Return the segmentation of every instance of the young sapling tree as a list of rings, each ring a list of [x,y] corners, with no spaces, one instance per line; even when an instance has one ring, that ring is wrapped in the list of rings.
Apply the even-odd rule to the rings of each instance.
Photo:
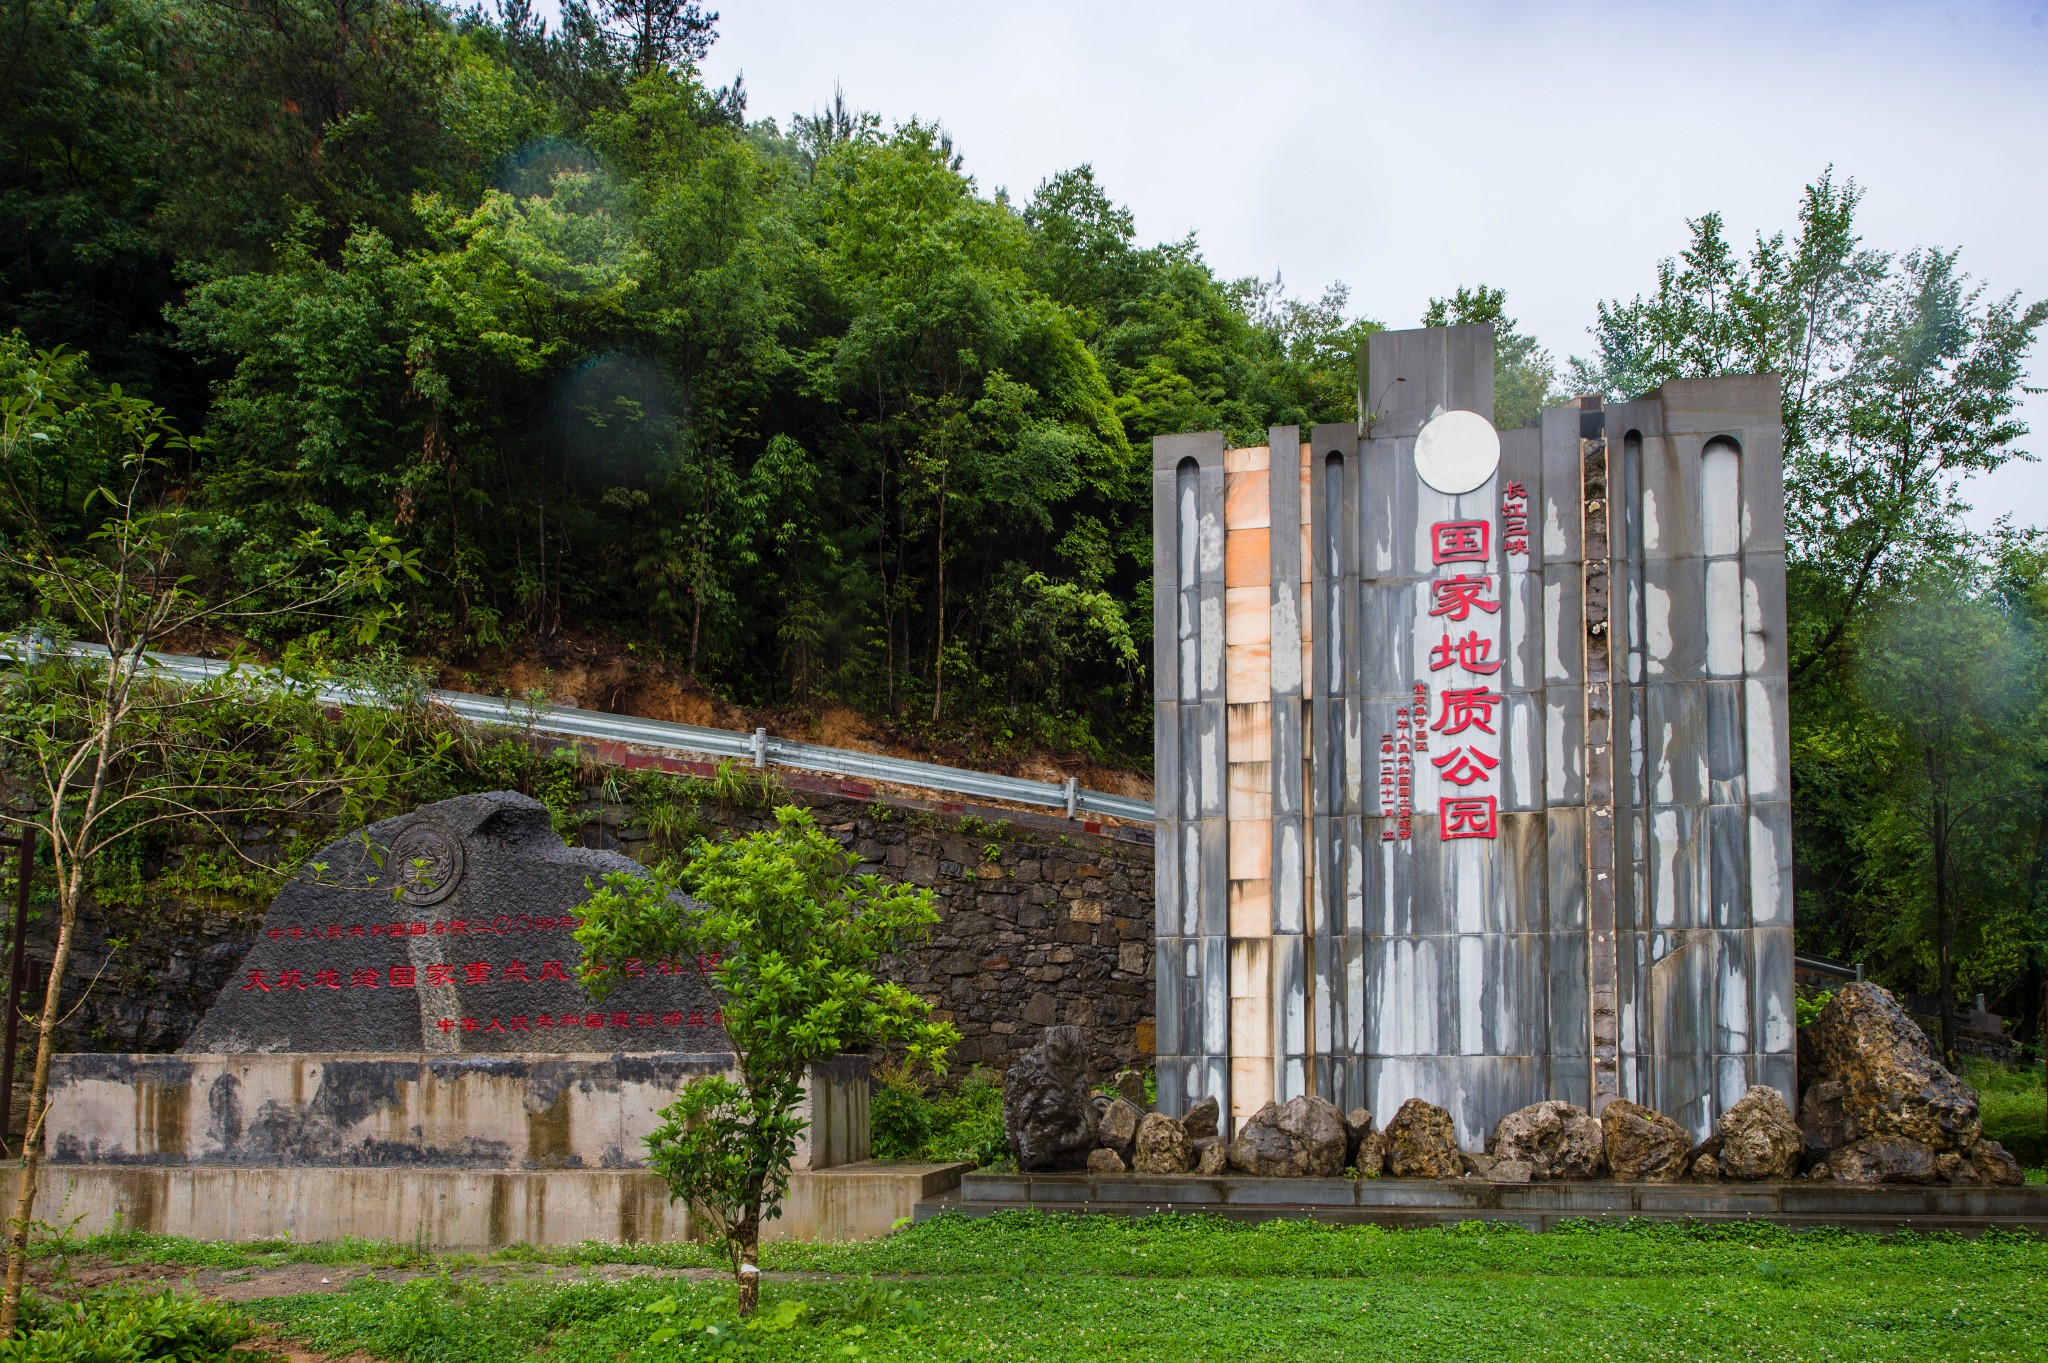
[[[854,873],[858,863],[801,808],[780,807],[774,828],[726,842],[697,841],[686,864],[608,875],[582,908],[583,982],[601,998],[632,960],[705,969],[722,996],[722,1019],[737,1060],[738,1078],[710,1076],[693,1080],[662,1114],[665,1123],[648,1138],[651,1166],[668,1184],[672,1200],[685,1202],[718,1236],[730,1256],[740,1315],[751,1315],[759,1299],[758,1247],[763,1222],[779,1217],[803,1121],[797,1114],[808,1069],[815,1061],[880,1047],[901,1048],[913,1062],[941,1071],[958,1034],[950,1023],[932,1021],[928,1002],[875,974],[881,959],[924,939],[937,919],[930,891]]]

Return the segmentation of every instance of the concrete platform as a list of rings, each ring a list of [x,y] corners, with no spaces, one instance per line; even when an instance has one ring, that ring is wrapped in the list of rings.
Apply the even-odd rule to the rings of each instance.
[[[594,1240],[615,1243],[662,1243],[693,1238],[685,1208],[669,1204],[665,1184],[642,1169],[503,1170],[442,1168],[263,1166],[87,1165],[55,1163],[41,1170],[35,1217],[87,1233],[119,1228],[213,1240],[246,1241],[280,1238],[312,1243],[352,1237],[426,1244],[430,1249],[488,1249],[516,1243],[564,1247]],[[794,1172],[783,1216],[765,1227],[764,1239],[839,1240],[884,1237],[917,1207],[955,1189],[968,1165],[859,1161],[825,1170]]]
[[[1303,1218],[1338,1224],[1376,1224],[1393,1227],[1445,1224],[1469,1220],[1501,1221],[1544,1231],[1565,1220],[1622,1221],[1635,1218],[1716,1222],[1757,1220],[1792,1227],[1979,1231],[1991,1227],[2048,1232],[2048,1185],[2008,1188],[1891,1185],[1869,1188],[1810,1182],[1775,1184],[1628,1184],[1611,1182],[1498,1184],[1477,1180],[1333,1179],[1069,1174],[967,1174],[954,1192],[918,1203],[917,1220],[949,1212],[979,1217],[1014,1209],[1131,1216],[1204,1213],[1236,1220]]]

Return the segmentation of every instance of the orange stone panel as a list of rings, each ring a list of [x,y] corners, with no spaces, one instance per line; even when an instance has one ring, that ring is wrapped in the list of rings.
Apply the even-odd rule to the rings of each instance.
[[[1272,830],[1269,822],[1260,820],[1251,822],[1233,821],[1228,824],[1228,875],[1231,880],[1269,880],[1271,873]]]
[[[1224,471],[1228,474],[1267,470],[1270,466],[1270,450],[1265,446],[1227,449],[1224,456]]]
[[[1234,939],[1264,938],[1272,935],[1271,886],[1267,880],[1230,882],[1228,900],[1229,934]]]
[[[1227,531],[1270,527],[1270,492],[1268,471],[1261,469],[1242,473],[1225,473],[1224,525]]]
[[[1233,529],[1227,532],[1225,543],[1225,588],[1269,587],[1271,578],[1271,554],[1270,531],[1264,527],[1252,529]]]
[[[1271,702],[1230,704],[1226,709],[1226,758],[1231,764],[1269,762],[1271,757]]]

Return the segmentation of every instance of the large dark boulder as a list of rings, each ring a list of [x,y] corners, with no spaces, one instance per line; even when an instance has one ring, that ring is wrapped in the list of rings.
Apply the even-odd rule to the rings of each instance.
[[[1802,1104],[1802,1113],[1824,1114],[1829,1127],[1824,1137],[1832,1148],[1872,1136],[1895,1136],[1935,1151],[1969,1149],[1982,1135],[1976,1093],[1942,1065],[1927,1037],[1887,990],[1865,981],[1844,985],[1810,1026],[1810,1042],[1820,1068],[1808,1097],[1829,1081],[1840,1086],[1839,1095],[1831,1091],[1820,1105]]]
[[[1507,1114],[1497,1124],[1487,1143],[1487,1154],[1500,1161],[1522,1161],[1530,1164],[1533,1178],[1542,1181],[1594,1179],[1606,1171],[1606,1159],[1602,1124],[1584,1109],[1563,1101],[1545,1100]]]
[[[1228,1150],[1231,1167],[1248,1174],[1271,1177],[1334,1176],[1342,1174],[1349,1151],[1349,1136],[1342,1113],[1328,1100],[1304,1094],[1282,1104],[1268,1103],[1243,1124]]]
[[[1668,1116],[1625,1099],[1611,1100],[1600,1117],[1606,1157],[1613,1179],[1630,1182],[1670,1182],[1684,1177],[1692,1144],[1690,1133]]]
[[[1454,1122],[1445,1109],[1418,1098],[1411,1098],[1404,1103],[1384,1130],[1386,1171],[1390,1176],[1406,1178],[1450,1179],[1464,1176],[1464,1166],[1456,1141]]]
[[[1190,1172],[1196,1165],[1193,1145],[1179,1120],[1157,1112],[1145,1115],[1136,1132],[1132,1165],[1136,1172],[1144,1174],[1178,1174]]]
[[[1097,1145],[1097,1122],[1088,1079],[1086,1057],[1081,1030],[1073,1026],[1048,1026],[1039,1044],[1018,1057],[1005,1074],[1003,1108],[1006,1139],[1020,1171],[1075,1169],[1086,1167],[1090,1150]]]
[[[1933,1181],[1936,1173],[1935,1153],[1925,1145],[1895,1136],[1868,1136],[1832,1152],[1826,1165],[1830,1176],[1838,1182],[1872,1185],[1882,1183],[1925,1183]]]

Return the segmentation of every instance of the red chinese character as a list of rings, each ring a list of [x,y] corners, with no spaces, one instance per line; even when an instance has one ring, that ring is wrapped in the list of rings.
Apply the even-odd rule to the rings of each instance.
[[[287,935],[293,940],[302,940],[305,936],[304,931],[300,926],[293,926],[287,929]]]
[[[408,935],[428,935],[429,925],[425,922],[413,922],[407,929]]]
[[[1429,657],[1431,671],[1440,670],[1455,665],[1472,672],[1486,674],[1497,672],[1501,665],[1500,660],[1486,661],[1491,651],[1492,641],[1481,638],[1472,630],[1462,639],[1455,641],[1446,633],[1438,645],[1432,648]]]
[[[528,1018],[522,1015],[513,1017],[507,1021],[508,1030],[522,1031],[529,1030],[528,1023]]]
[[[1473,578],[1461,573],[1449,578],[1431,581],[1432,603],[1429,616],[1447,616],[1454,621],[1465,621],[1474,606],[1489,614],[1498,612],[1500,603],[1483,599],[1483,594],[1492,589],[1491,575]]]
[[[1441,522],[1431,525],[1433,564],[1469,561],[1485,563],[1489,557],[1490,523],[1482,520]]]
[[[388,970],[388,982],[390,987],[399,988],[406,988],[415,987],[416,981],[416,975],[415,968],[410,966],[394,966]]]
[[[645,974],[644,962],[638,958],[629,958],[625,967],[625,972],[628,977],[639,977]]]
[[[688,1025],[694,1027],[701,1027],[706,1025],[705,1015],[702,1010],[691,1010],[688,1014]]]
[[[426,967],[427,973],[427,985],[432,986],[454,985],[454,967],[446,964],[430,964]]]
[[[327,930],[326,936],[330,939],[339,939],[345,936],[347,930],[340,925],[332,925]]]
[[[378,972],[374,969],[361,968],[351,971],[350,982],[351,987],[364,988],[371,988],[382,987]]]
[[[1439,809],[1441,841],[1465,838],[1494,839],[1497,835],[1496,797],[1461,796],[1441,799]]]
[[[268,930],[267,935],[274,940],[280,940],[284,935],[284,929],[273,928]]]
[[[533,1024],[535,1028],[547,1028],[552,1029],[555,1024],[552,1015],[541,1014],[533,1017]]]
[[[447,926],[445,922],[440,920],[435,920],[430,926],[431,935],[445,935],[447,930]]]
[[[715,1026],[723,1026],[725,1021],[722,1011],[722,1007],[714,1009],[710,1017],[710,1023]]]
[[[266,983],[266,971],[251,968],[247,972],[247,979],[241,992],[248,992],[252,990],[260,990],[264,992],[270,992],[270,985]]]
[[[634,1015],[633,1022],[634,1027],[653,1027],[657,1025],[656,1018],[651,1014],[643,1013]]]
[[[486,1032],[493,1031],[504,1033],[506,1029],[495,1016],[491,1020],[489,1026],[484,1029]]]
[[[1505,497],[1522,499],[1527,497],[1526,486],[1517,481],[1511,481],[1506,486],[1504,493]]]
[[[387,929],[385,925],[379,924],[372,924],[368,930],[368,935],[374,937],[387,935]]]
[[[304,990],[307,986],[303,972],[297,969],[289,969],[280,973],[276,981],[276,989],[287,989]]]
[[[683,1024],[683,1014],[677,1010],[662,1014],[662,1022],[664,1026],[675,1027]]]
[[[1466,689],[1447,688],[1441,693],[1442,713],[1430,727],[1449,736],[1475,726],[1486,733],[1495,735],[1493,710],[1504,698],[1484,687]]]
[[[363,925],[351,925],[348,930],[348,935],[353,938],[366,936]]]
[[[501,975],[501,980],[515,980],[523,982],[532,982],[527,974],[524,963],[517,961],[511,961],[504,966]]]
[[[328,969],[316,972],[313,981],[314,986],[337,989],[342,988],[338,969]]]
[[[539,980],[544,981],[552,980],[569,981],[570,977],[564,970],[562,961],[548,961],[543,963]]]
[[[603,1028],[606,1024],[605,1015],[598,1013],[588,1013],[583,1016],[583,1024],[586,1029],[595,1028]]]
[[[464,1017],[461,1022],[461,1028],[466,1032],[478,1030],[479,1025],[478,1021],[472,1017]]]
[[[464,934],[469,930],[469,925],[466,920],[451,920],[448,925],[448,931],[453,934]]]
[[[470,984],[480,984],[488,981],[491,971],[491,966],[489,962],[470,962],[465,965],[466,982]]]
[[[555,1026],[564,1028],[581,1026],[582,1020],[581,1015],[571,1014],[558,1015]]]
[[[1490,780],[1489,772],[1499,766],[1499,760],[1476,748],[1455,747],[1442,757],[1432,759],[1432,765],[1438,768],[1444,780],[1462,788],[1482,780]]]
[[[454,1019],[444,1017],[438,1020],[437,1027],[445,1033],[452,1031],[458,1025]]]
[[[626,1028],[633,1025],[631,1015],[624,1013],[612,1013],[609,1018],[609,1025],[618,1028]]]

